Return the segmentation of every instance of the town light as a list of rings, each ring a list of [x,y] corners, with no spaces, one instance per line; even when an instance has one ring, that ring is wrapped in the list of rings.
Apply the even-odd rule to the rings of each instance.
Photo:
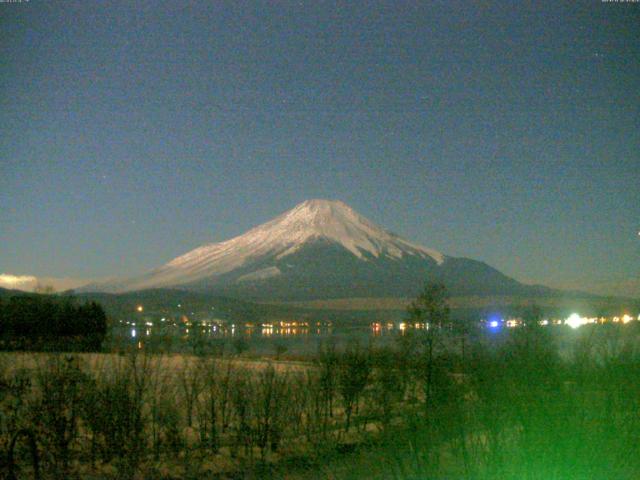
[[[565,320],[565,324],[570,326],[571,328],[576,329],[586,323],[586,321],[576,313],[573,313]]]

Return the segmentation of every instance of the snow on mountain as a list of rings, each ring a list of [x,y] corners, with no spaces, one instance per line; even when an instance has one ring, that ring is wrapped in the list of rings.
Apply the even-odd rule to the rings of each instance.
[[[340,201],[316,200],[306,201],[268,222],[256,227],[241,235],[226,241],[201,246],[140,277],[112,285],[108,289],[117,291],[174,286],[196,282],[202,279],[220,276],[268,258],[279,260],[295,253],[305,246],[317,240],[322,240],[341,246],[362,262],[367,262],[374,258],[401,259],[406,256],[422,258],[441,266],[446,257],[438,252],[409,242],[371,222]],[[241,276],[238,281],[262,280],[281,274],[277,266],[266,266],[250,271]]]

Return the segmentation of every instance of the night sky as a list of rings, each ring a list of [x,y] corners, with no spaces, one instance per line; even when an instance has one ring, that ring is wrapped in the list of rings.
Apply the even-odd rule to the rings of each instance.
[[[229,239],[309,198],[340,199],[373,221],[413,241],[452,255],[482,260],[519,280],[610,293],[640,292],[640,3],[562,2],[498,2],[484,6],[461,2],[268,2],[60,2],[34,0],[0,5],[0,273],[89,279],[140,273],[204,243]]]

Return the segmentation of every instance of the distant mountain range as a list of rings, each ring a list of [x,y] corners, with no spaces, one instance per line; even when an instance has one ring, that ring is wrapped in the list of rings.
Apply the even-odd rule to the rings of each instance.
[[[272,300],[283,301],[364,297],[413,297],[428,280],[443,281],[453,295],[553,296],[561,292],[543,286],[522,284],[482,262],[470,259],[452,257],[403,239],[368,220],[340,201],[308,200],[279,216],[232,239],[199,247],[158,268],[136,277],[88,285],[80,291],[121,293],[147,289],[170,288],[259,301]]]

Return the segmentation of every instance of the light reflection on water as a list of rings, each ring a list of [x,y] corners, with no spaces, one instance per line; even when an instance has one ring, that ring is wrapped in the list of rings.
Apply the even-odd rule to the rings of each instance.
[[[138,331],[136,337],[131,337],[132,325],[124,323],[112,329],[113,342],[115,346],[134,345],[141,349],[151,348],[167,351],[188,351],[198,345],[205,350],[222,346],[227,351],[234,352],[236,341],[242,341],[252,353],[269,354],[279,350],[291,354],[305,354],[317,351],[320,345],[329,342],[338,345],[343,345],[354,340],[364,345],[372,341],[381,342],[391,341],[393,337],[403,333],[393,323],[385,324],[374,323],[351,326],[337,326],[327,323],[298,324],[294,326],[290,324],[213,324],[202,326],[192,323],[186,324],[165,322],[157,325],[147,325],[143,332]]]

